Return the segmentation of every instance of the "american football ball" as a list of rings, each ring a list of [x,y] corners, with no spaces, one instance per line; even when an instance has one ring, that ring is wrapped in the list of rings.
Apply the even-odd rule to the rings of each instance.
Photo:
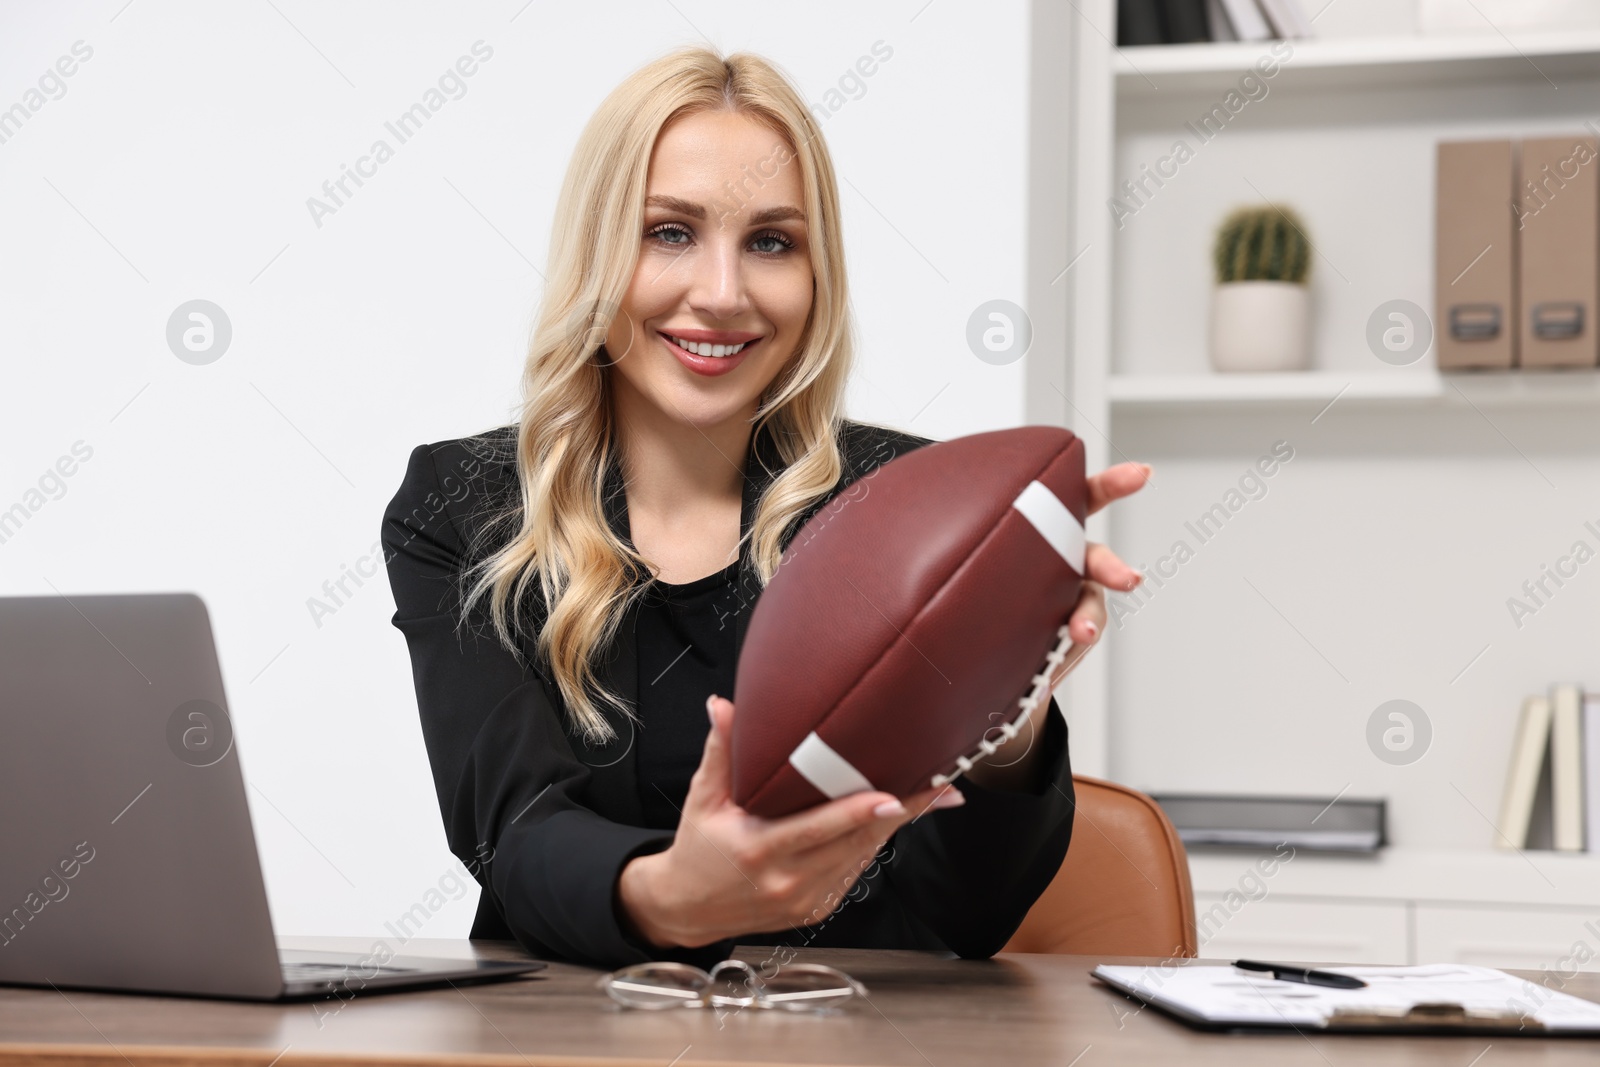
[[[776,818],[860,790],[877,789],[902,797],[950,781],[1012,736],[1024,715],[1049,706],[1048,673],[1070,644],[1065,625],[1080,596],[1084,570],[1087,495],[1083,443],[1062,427],[1027,426],[931,443],[899,456],[846,487],[796,532],[780,565],[756,601],[736,668],[732,746],[734,802],[754,814]]]

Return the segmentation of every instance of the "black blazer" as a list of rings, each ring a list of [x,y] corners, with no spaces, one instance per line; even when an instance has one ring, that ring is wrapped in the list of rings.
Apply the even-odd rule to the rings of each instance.
[[[495,639],[483,602],[474,606],[471,627],[457,631],[460,569],[509,538],[514,526],[479,546],[486,516],[518,498],[513,425],[473,437],[419,446],[411,453],[402,484],[384,513],[381,538],[397,610],[392,620],[408,642],[421,721],[449,847],[483,887],[471,937],[517,940],[535,955],[610,968],[658,957],[707,964],[725,958],[734,941],[665,953],[631,939],[618,922],[613,893],[622,867],[633,857],[670,846],[672,832],[644,828],[629,720],[613,716],[618,740],[596,747],[568,728],[560,694],[542,667],[525,667]],[[1041,742],[1049,781],[1038,794],[990,790],[959,778],[966,805],[926,815],[898,832],[832,916],[813,926],[740,936],[739,944],[930,948],[984,959],[1000,949],[1057,870],[1068,848],[1074,806],[1064,720],[1053,697]],[[840,434],[845,471],[834,490],[788,528],[783,545],[833,496],[876,467],[931,440],[881,427],[846,421]],[[630,610],[598,668],[609,687],[637,707],[635,613]],[[740,532],[749,531],[758,496],[784,466],[765,430],[751,440]],[[613,465],[605,484],[606,517],[619,537],[631,544],[621,474]],[[738,646],[761,588],[746,551],[740,572],[745,606],[735,618]],[[535,664],[532,637],[520,641],[524,662]],[[532,604],[532,629],[543,623],[539,604]]]

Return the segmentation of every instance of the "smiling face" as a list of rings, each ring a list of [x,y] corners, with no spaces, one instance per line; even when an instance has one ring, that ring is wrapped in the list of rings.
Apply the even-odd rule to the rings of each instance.
[[[683,116],[663,128],[651,155],[639,258],[619,315],[609,327],[605,341],[622,416],[647,404],[668,420],[705,427],[754,416],[761,395],[793,355],[813,303],[813,281],[801,179],[793,148],[771,129],[738,112],[712,111]]]

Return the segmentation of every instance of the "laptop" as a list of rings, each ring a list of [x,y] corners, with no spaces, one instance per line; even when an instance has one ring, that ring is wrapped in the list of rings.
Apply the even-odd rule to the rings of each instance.
[[[260,1000],[300,1000],[509,978],[544,968],[540,961],[497,962],[409,955],[381,938],[367,954],[278,951],[207,609],[193,593],[0,597],[0,983]]]

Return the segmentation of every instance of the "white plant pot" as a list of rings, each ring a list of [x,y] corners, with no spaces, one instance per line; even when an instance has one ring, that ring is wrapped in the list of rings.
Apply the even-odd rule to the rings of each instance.
[[[1310,366],[1310,296],[1307,286],[1289,282],[1252,280],[1221,284],[1214,290],[1210,328],[1210,356],[1213,367],[1219,372],[1270,372],[1304,370]]]

